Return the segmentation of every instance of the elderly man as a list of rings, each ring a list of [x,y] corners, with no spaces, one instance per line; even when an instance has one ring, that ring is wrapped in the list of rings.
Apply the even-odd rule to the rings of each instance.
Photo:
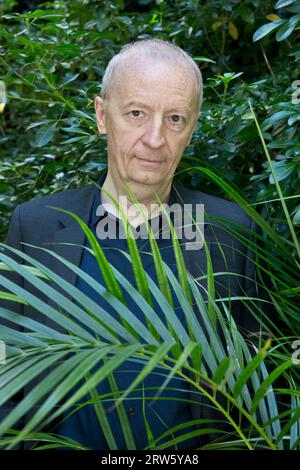
[[[204,204],[205,211],[215,217],[221,217],[249,228],[255,228],[248,216],[235,204],[198,191],[188,189],[173,181],[174,174],[186,147],[191,140],[199,116],[202,99],[202,78],[196,63],[180,48],[166,41],[147,39],[127,45],[110,61],[103,78],[101,96],[95,97],[95,108],[99,133],[107,135],[107,148],[108,166],[97,182],[103,191],[91,184],[81,188],[68,190],[48,196],[39,197],[18,206],[14,210],[6,242],[10,245],[21,249],[38,260],[75,285],[99,304],[109,309],[103,298],[79,277],[45,252],[19,243],[23,242],[38,246],[46,246],[81,268],[100,283],[104,283],[95,258],[81,245],[89,245],[82,230],[69,214],[53,210],[49,206],[64,208],[75,213],[88,224],[95,234],[104,217],[109,215],[117,225],[121,225],[121,210],[126,210],[132,228],[144,227],[143,215],[135,208],[134,202],[128,195],[128,185],[146,209],[149,221],[163,219],[157,204],[158,199],[169,206],[174,203],[195,204]],[[231,272],[254,279],[254,269],[249,261],[250,257],[243,246],[218,225],[206,224],[205,239],[210,251],[215,272],[223,273],[216,281],[217,291],[221,296],[235,295],[251,290],[245,279],[240,284],[237,276],[225,275],[229,265]],[[155,438],[169,428],[194,418],[213,417],[199,405],[190,406],[183,401],[169,401],[157,400],[152,410],[146,408],[146,417]],[[59,434],[70,437],[92,449],[107,449],[106,437],[100,430],[92,405],[86,406],[59,425],[55,431]],[[120,255],[119,249],[128,251],[127,242],[119,237],[98,239],[109,261],[134,284],[134,274],[130,262]],[[141,449],[148,444],[142,408],[142,400],[132,399],[124,403],[133,429],[136,448]],[[197,277],[206,275],[206,258],[204,250],[193,251],[184,248],[185,241],[181,240],[186,266],[191,274]],[[158,237],[157,242],[164,260],[177,275],[176,262],[170,240]],[[138,238],[137,242],[145,271],[155,280],[155,270],[153,259],[145,249],[145,240]],[[120,427],[115,409],[108,417],[112,428],[117,449],[125,449],[126,445]],[[18,304],[16,310],[58,329],[58,325],[31,307]],[[128,387],[135,376],[125,364],[120,368],[128,373],[118,376],[118,385],[121,390]],[[127,306],[141,321],[145,321],[143,313],[136,303],[127,295]],[[202,442],[192,437],[177,447],[182,449],[195,448]],[[146,386],[159,386],[163,379],[153,373],[147,379]],[[0,417],[6,416],[16,403],[12,399],[0,412]],[[109,194],[120,202],[120,211],[111,208]],[[41,298],[41,293],[25,280],[24,287]],[[109,387],[106,381],[98,385],[99,395],[108,392]],[[240,314],[239,325],[249,328],[249,321]],[[174,304],[179,318],[184,323],[184,317],[179,304]],[[23,283],[15,273],[9,273],[10,277],[16,282]],[[178,380],[176,387],[184,391],[186,384]],[[33,416],[34,410],[24,416],[24,424]],[[176,398],[187,398],[186,394],[177,392]],[[48,304],[56,306],[55,299],[47,299]],[[155,304],[156,311],[161,315],[160,306]],[[28,385],[23,393],[27,393],[33,385]],[[205,288],[205,278],[201,283]],[[27,442],[25,449],[31,448]],[[64,243],[77,244],[72,246]]]

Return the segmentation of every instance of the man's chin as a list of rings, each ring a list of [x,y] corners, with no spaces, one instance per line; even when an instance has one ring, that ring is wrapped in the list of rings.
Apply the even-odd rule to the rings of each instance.
[[[119,177],[122,181],[126,181],[127,183],[142,184],[162,184],[163,180],[162,174],[157,172],[144,170],[134,167],[126,167],[117,173]]]
[[[136,172],[130,174],[129,177],[130,181],[134,182],[135,184],[154,185],[161,184],[163,180],[161,174],[158,174],[151,171],[134,171]]]

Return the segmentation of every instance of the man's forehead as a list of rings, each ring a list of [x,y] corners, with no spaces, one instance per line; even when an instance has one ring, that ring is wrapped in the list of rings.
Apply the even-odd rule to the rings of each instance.
[[[127,61],[122,61],[117,68],[117,76],[121,78],[124,76],[130,76],[130,78],[136,81],[142,79],[145,81],[150,80],[160,80],[165,77],[171,77],[181,82],[194,81],[190,78],[193,76],[190,69],[186,64],[167,62],[160,60],[147,60],[142,57],[137,59],[133,58]]]
[[[152,63],[128,63],[123,61],[122,66],[118,67],[117,73],[111,85],[111,93],[117,100],[122,102],[122,106],[126,106],[139,103],[149,107],[153,104],[162,102],[171,99],[176,108],[185,108],[185,112],[190,112],[194,102],[194,96],[198,93],[196,80],[191,73],[191,70],[180,68],[178,64]]]

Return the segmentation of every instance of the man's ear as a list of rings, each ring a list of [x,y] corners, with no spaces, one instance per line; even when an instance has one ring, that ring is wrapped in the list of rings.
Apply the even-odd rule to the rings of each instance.
[[[104,105],[104,100],[100,96],[96,96],[94,102],[95,109],[97,122],[97,126],[100,134],[107,134],[106,124],[105,121],[106,119]]]

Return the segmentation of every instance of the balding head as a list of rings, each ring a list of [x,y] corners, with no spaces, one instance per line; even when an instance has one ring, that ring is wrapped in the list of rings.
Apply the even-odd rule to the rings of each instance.
[[[182,49],[168,41],[164,41],[159,39],[146,39],[133,42],[124,46],[119,53],[113,56],[108,65],[102,80],[101,95],[103,99],[108,99],[114,88],[122,84],[130,72],[138,71],[150,64],[153,68],[156,64],[177,65],[177,68],[186,79],[187,85],[193,87],[195,91],[195,100],[197,104],[197,109],[200,110],[203,97],[203,84],[201,72],[193,59]]]
[[[108,178],[120,187],[124,181],[134,185],[145,198],[146,192],[153,194],[153,190],[160,192],[169,190],[177,166],[185,148],[190,142],[200,114],[199,105],[202,95],[202,84],[200,71],[190,58],[179,48],[163,41],[155,40],[145,40],[126,46],[109,63],[103,79],[102,96],[95,97],[95,107],[99,133],[107,135],[108,169]]]

